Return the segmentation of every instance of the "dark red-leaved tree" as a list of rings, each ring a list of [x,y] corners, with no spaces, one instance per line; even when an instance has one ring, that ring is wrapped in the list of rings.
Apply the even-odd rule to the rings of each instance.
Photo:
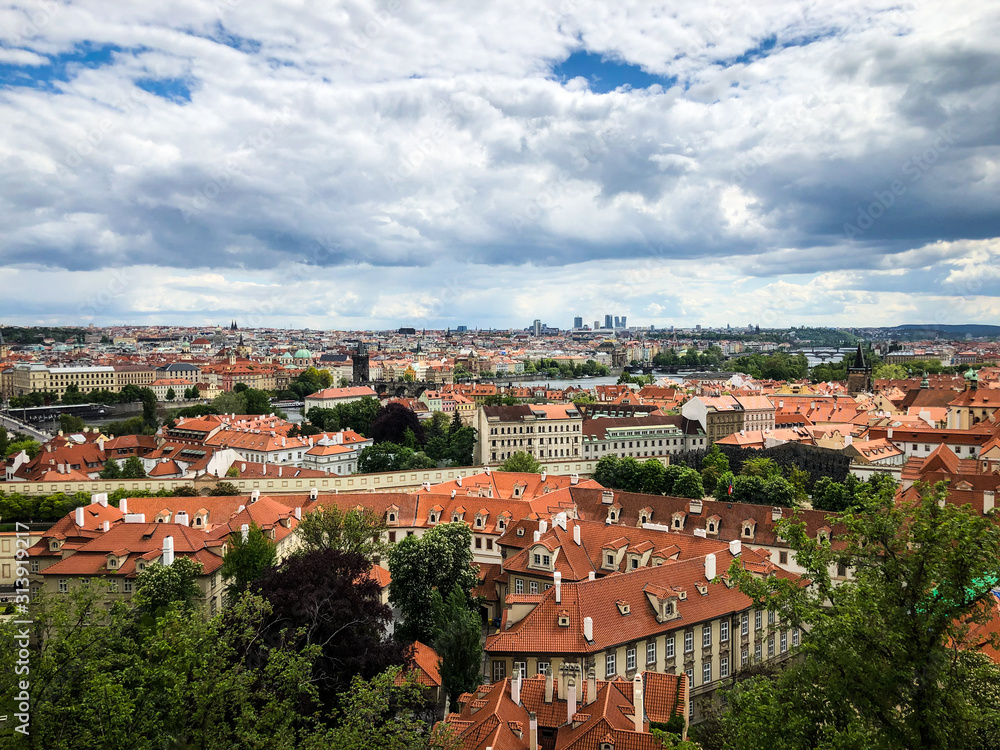
[[[423,428],[417,416],[413,411],[402,404],[396,403],[389,403],[380,409],[372,421],[369,435],[376,443],[389,442],[405,446],[406,440],[405,433],[407,429],[411,430],[420,446],[424,443]]]

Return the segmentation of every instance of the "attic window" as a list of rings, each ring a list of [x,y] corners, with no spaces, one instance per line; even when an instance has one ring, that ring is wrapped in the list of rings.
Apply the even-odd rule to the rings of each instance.
[[[118,567],[118,563],[117,559],[113,558],[108,559],[108,568],[116,568]]]
[[[396,520],[396,515],[394,512],[390,512],[388,517],[388,521],[391,522],[395,522]]]
[[[558,625],[561,627],[568,627],[570,623],[569,613],[564,612],[560,612],[558,616]]]
[[[503,531],[506,527],[506,521],[503,519],[499,519],[497,525],[499,530]]]
[[[673,617],[675,610],[675,606],[673,601],[668,601],[664,606],[664,613],[666,617]]]
[[[197,516],[194,520],[194,526],[202,526],[203,524],[203,519],[201,516]]]
[[[644,514],[642,514],[640,520],[641,524],[645,524],[648,523],[648,517]]]
[[[608,553],[606,556],[606,560],[605,565],[608,567],[615,567],[615,557],[613,553]]]
[[[524,536],[525,531],[523,527],[519,527],[517,530],[516,535],[520,537]]]
[[[630,606],[628,602],[622,601],[618,601],[616,604],[622,616],[630,614]]]
[[[609,512],[609,516],[608,517],[611,522],[616,522],[617,520],[617,516],[616,512],[612,510],[612,511]]]
[[[475,520],[475,525],[478,529],[483,527],[483,521],[482,517],[477,517]]]
[[[429,515],[429,521],[432,525],[433,524],[437,523],[439,517],[437,513],[431,512]]]
[[[709,533],[713,533],[716,531],[716,527],[714,522],[709,522],[708,525],[708,529],[707,529]]]
[[[708,589],[707,585],[702,584],[697,582],[696,587],[701,595],[707,595]]]
[[[141,572],[145,569],[145,564],[141,562],[137,564],[137,570]]]

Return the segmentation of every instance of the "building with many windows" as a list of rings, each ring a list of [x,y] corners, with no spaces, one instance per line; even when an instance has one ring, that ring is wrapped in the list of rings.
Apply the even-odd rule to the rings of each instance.
[[[500,464],[516,452],[526,452],[541,461],[564,458],[581,458],[582,432],[583,417],[579,409],[571,403],[555,405],[484,406],[479,409],[477,425],[479,439],[478,446],[478,460],[485,464]]]

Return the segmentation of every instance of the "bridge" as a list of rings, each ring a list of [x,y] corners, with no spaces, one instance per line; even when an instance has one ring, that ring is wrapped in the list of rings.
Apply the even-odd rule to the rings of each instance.
[[[7,415],[0,415],[0,424],[10,431],[14,431],[25,434],[29,437],[42,443],[47,442],[52,436],[47,433],[11,417]]]
[[[86,404],[62,405],[9,408],[5,411],[7,415],[24,423],[38,423],[57,418],[62,414],[69,414],[83,418],[100,418],[114,415],[114,410],[105,404],[88,403]]]

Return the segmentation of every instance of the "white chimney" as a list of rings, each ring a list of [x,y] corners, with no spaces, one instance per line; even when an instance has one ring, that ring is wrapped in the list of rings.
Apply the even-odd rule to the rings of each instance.
[[[538,531],[542,534],[546,533],[548,529],[548,525],[546,519],[541,519],[543,520],[539,520]]]
[[[889,427],[887,430],[887,438],[890,439],[893,437],[893,428]]]
[[[853,441],[853,435],[849,434],[845,436],[844,441],[844,446],[847,447],[852,445]]]
[[[583,619],[583,631],[585,639],[589,642],[593,642],[593,621],[591,617],[588,616]]]
[[[294,510],[294,515],[297,520],[301,520],[301,517],[302,511],[301,507],[296,507]]]
[[[706,578],[710,583],[716,576],[716,555],[711,553],[705,556],[705,574]]]
[[[510,681],[511,697],[512,702],[516,705],[520,705],[521,672],[518,668],[517,672]]]
[[[983,510],[984,514],[992,510],[995,506],[995,490],[988,490],[983,492]]]
[[[426,481],[422,483],[422,489],[429,492],[431,487],[431,483],[428,481]]]
[[[110,528],[110,522],[106,520],[107,521],[104,521],[102,525],[102,529],[104,532],[108,532]]]
[[[771,513],[772,523],[781,520],[782,516],[782,511],[781,507],[774,506],[776,507],[772,507],[772,515]]]
[[[578,547],[582,545],[581,536],[581,531],[578,523],[574,525],[573,537],[575,543]]]
[[[180,525],[186,526],[190,525],[188,516],[186,511],[179,511],[175,513],[174,522]]]
[[[145,524],[145,514],[132,513],[124,515],[124,523],[136,523]]]
[[[529,750],[539,750],[538,741],[538,727],[537,716],[535,712],[529,712]]]
[[[593,703],[596,700],[597,692],[596,673],[594,668],[590,667],[588,671],[587,682],[587,704]]]
[[[486,466],[484,469],[486,476],[490,476],[491,474],[491,470],[489,466]]]
[[[456,478],[456,482],[459,487],[463,486],[462,485],[462,479],[463,479],[462,475],[458,475]]]
[[[554,580],[555,592],[555,600],[557,604],[561,602],[561,573],[557,570],[553,575]]]
[[[318,497],[318,490],[315,486],[310,489],[309,495],[309,499],[312,500],[316,500]]]
[[[91,495],[91,504],[98,504],[104,507],[108,507],[108,497],[107,493],[99,493]]]
[[[457,494],[457,490],[456,489],[452,489],[450,495],[450,496],[453,500],[455,498]]]
[[[545,482],[547,477],[547,472],[544,468],[540,473],[540,480],[541,482]]]
[[[280,466],[278,468],[278,477],[282,477],[283,473],[283,468],[284,467]]]
[[[250,501],[252,503],[258,500],[260,496],[260,493],[258,489],[255,489],[251,492]]]
[[[707,531],[703,528],[695,528],[693,531],[693,535],[699,537],[703,538],[707,538]]]
[[[568,681],[567,700],[567,722],[572,723],[573,717],[577,712],[577,691],[575,678],[570,677]]]
[[[552,703],[553,697],[553,678],[551,668],[550,666],[546,668],[545,676],[544,699],[546,703]]]
[[[128,502],[127,498],[121,498],[119,505],[119,510],[123,515],[128,513]]]
[[[729,542],[729,546],[730,554],[735,557],[740,555],[742,550],[741,548],[742,546],[741,540],[736,539]]]
[[[83,528],[84,526],[84,510],[83,506],[75,508],[75,522],[78,527]]]
[[[644,702],[642,673],[637,673],[634,678],[633,685],[634,723],[635,732],[640,733],[644,732]]]
[[[614,501],[614,495],[613,491],[609,490],[604,490],[601,497],[602,501],[602,504],[612,504]]]
[[[174,551],[173,536],[167,536],[163,538],[162,555],[161,561],[164,566],[168,566],[172,564],[174,560]]]
[[[690,513],[695,514],[701,514],[703,507],[703,501],[699,498],[697,499],[691,499],[689,503],[689,509]]]
[[[249,532],[249,524],[241,524],[241,532],[243,541],[246,542],[248,538]]]
[[[596,580],[596,575],[595,571],[591,570],[588,574],[588,581],[592,581]]]
[[[539,542],[541,537],[541,533],[538,529],[533,532],[533,542]]]
[[[579,482],[579,475],[575,473],[574,473],[570,475],[570,484],[573,485],[577,485]]]

